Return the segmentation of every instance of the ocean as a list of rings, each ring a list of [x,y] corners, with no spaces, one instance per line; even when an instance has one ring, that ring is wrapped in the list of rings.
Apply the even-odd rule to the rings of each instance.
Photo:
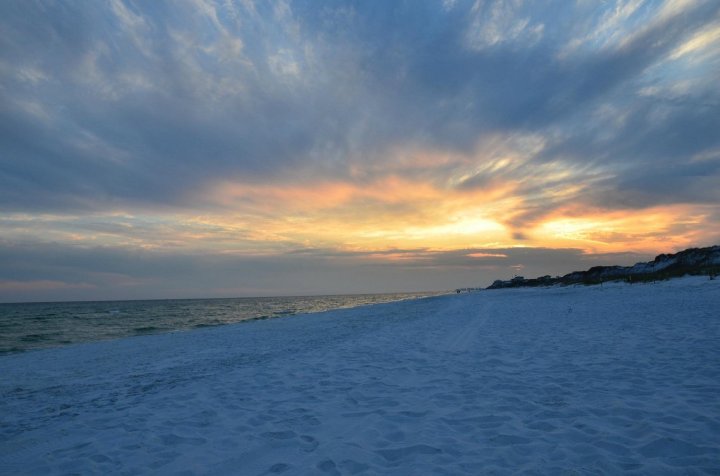
[[[336,295],[324,296],[240,298],[214,299],[190,299],[38,303],[0,303],[0,354],[5,354],[85,342],[222,325],[252,320],[283,317],[299,314],[316,312],[430,296],[437,293],[397,293],[391,294]]]

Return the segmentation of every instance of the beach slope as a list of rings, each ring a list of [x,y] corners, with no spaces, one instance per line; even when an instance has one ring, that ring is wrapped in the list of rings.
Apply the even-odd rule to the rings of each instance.
[[[0,359],[0,473],[5,474],[427,474],[505,474],[517,472],[548,474],[720,474],[720,280],[692,277],[650,284],[508,289],[437,297],[161,335],[154,335],[4,356]]]

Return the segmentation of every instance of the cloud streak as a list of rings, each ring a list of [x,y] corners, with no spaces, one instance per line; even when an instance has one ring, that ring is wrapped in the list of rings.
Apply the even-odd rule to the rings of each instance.
[[[46,300],[81,300],[171,297],[217,297],[308,294],[315,293],[320,286],[327,293],[397,292],[423,290],[449,290],[470,285],[486,285],[496,278],[509,278],[516,274],[562,274],[568,270],[615,262],[629,264],[647,256],[634,254],[588,255],[577,249],[527,249],[519,248],[484,250],[475,249],[444,251],[421,249],[397,249],[380,252],[341,251],[330,249],[305,249],[268,256],[251,256],[201,253],[174,253],[161,250],[142,250],[113,247],[81,247],[42,243],[13,244],[0,243],[0,257],[5,265],[0,272],[0,302],[34,300],[41,296]]]

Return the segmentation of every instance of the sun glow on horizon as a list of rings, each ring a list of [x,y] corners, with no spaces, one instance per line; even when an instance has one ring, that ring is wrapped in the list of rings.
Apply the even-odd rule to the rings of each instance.
[[[392,260],[392,255],[382,253],[398,249],[420,249],[442,251],[469,249],[500,249],[512,247],[575,248],[591,253],[629,251],[650,253],[688,246],[701,239],[712,207],[679,204],[638,209],[610,210],[579,204],[552,208],[545,212],[532,207],[519,190],[518,182],[502,183],[496,180],[486,186],[470,188],[445,188],[432,181],[387,176],[362,184],[345,181],[322,181],[303,184],[259,184],[225,181],[216,184],[202,193],[204,213],[140,214],[118,211],[94,219],[61,215],[30,216],[21,214],[6,218],[5,223],[18,237],[52,225],[53,229],[48,238],[81,246],[100,246],[113,245],[140,249],[201,251],[245,256],[270,256],[303,249],[333,249],[376,254],[373,258]],[[583,188],[570,183],[561,193],[551,187],[546,197],[577,197]],[[94,225],[99,222],[106,222],[101,228]]]

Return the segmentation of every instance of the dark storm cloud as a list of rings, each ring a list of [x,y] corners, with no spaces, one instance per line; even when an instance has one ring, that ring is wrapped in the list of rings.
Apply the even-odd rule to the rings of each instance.
[[[680,14],[662,16],[659,2],[645,4],[617,29],[624,41],[602,46],[603,36],[586,39],[612,12],[611,6],[589,10],[582,5],[492,2],[474,5],[468,2],[337,2],[319,6],[314,2],[139,3],[118,1],[106,3],[68,2],[4,2],[0,7],[0,52],[3,105],[0,109],[0,205],[3,210],[60,210],[133,205],[183,205],[188,191],[224,176],[258,180],[288,176],[291,170],[308,168],[323,176],[346,178],[351,165],[383,160],[383,151],[394,146],[410,145],[470,153],[478,140],[489,133],[530,133],[548,136],[548,147],[535,161],[563,160],[602,165],[614,172],[606,191],[637,187],[648,205],[661,198],[645,190],[665,190],[662,203],[684,200],[697,175],[685,168],[689,156],[718,147],[718,92],[712,88],[669,101],[637,96],[645,71],[665,61],[668,54],[697,30],[717,19],[720,6],[715,2],[692,3]],[[627,123],[618,129],[594,114],[602,103],[629,109]],[[681,169],[679,174],[642,175],[648,166]],[[717,178],[717,161],[701,166]]]

